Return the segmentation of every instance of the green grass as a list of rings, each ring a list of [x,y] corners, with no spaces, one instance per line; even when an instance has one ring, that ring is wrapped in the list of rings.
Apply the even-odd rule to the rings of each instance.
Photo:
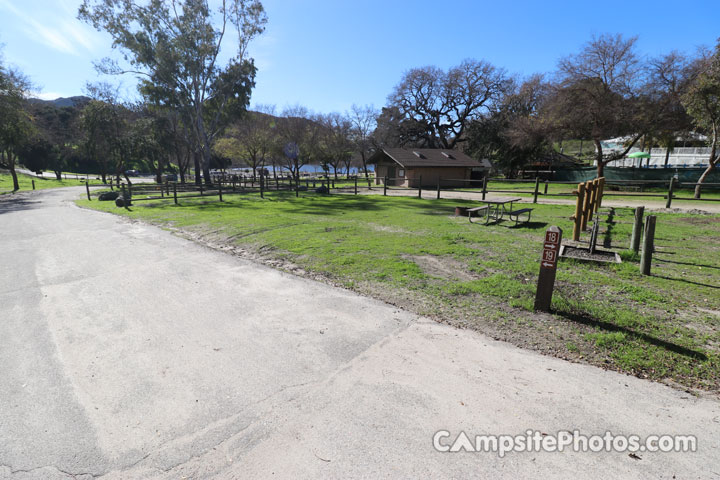
[[[313,275],[461,327],[475,329],[516,344],[566,358],[579,359],[645,377],[671,380],[688,386],[716,390],[720,387],[720,226],[717,216],[658,213],[653,276],[641,276],[634,254],[623,252],[626,263],[601,265],[562,260],[558,269],[552,315],[536,315],[532,312],[543,234],[548,225],[559,225],[569,237],[574,206],[535,204],[532,223],[513,229],[508,222],[495,225],[470,224],[466,218],[450,216],[455,206],[472,203],[460,200],[433,200],[399,197],[333,195],[321,196],[307,193],[296,199],[293,194],[272,192],[262,201],[258,195],[226,195],[223,204],[214,199],[183,199],[178,207],[170,201],[138,202],[130,211],[116,208],[111,202],[78,201],[82,205],[200,234],[212,232],[212,237],[226,240],[267,259],[283,262],[287,269],[301,268]],[[633,210],[618,208],[603,219],[600,240],[620,252],[628,248],[633,218]]]
[[[41,189],[56,188],[72,186],[85,186],[85,180],[65,179],[59,181],[53,178],[40,178],[34,177],[24,174],[18,173],[18,182],[20,187],[20,191],[24,191],[33,190],[32,181],[35,180],[35,189]],[[0,194],[9,193],[13,192],[13,183],[11,175],[2,173],[0,176]],[[92,175],[88,177],[90,184],[100,184],[101,182],[97,180]]]

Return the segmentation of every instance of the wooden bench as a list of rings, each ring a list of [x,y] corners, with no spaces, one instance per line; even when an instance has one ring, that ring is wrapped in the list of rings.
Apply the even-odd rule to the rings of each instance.
[[[518,210],[510,211],[508,214],[511,220],[514,220],[516,227],[520,222],[520,216],[527,213],[527,218],[522,223],[529,223],[530,219],[533,208],[523,208]]]
[[[475,216],[480,216],[481,212],[487,215],[487,210],[489,209],[489,205],[483,205],[485,206],[476,207],[467,209],[468,216],[468,220],[472,223],[471,217],[472,217],[475,212]]]

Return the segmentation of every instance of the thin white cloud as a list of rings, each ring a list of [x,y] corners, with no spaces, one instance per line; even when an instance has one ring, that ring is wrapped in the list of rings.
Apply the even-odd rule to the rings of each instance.
[[[23,22],[22,30],[32,39],[63,53],[79,56],[80,52],[77,47],[80,46],[87,50],[93,50],[94,43],[85,29],[73,21],[61,17],[65,16],[60,12],[56,21],[59,25],[45,25],[32,16],[16,7],[6,0],[0,0],[0,7],[10,12]],[[72,13],[67,4],[61,4],[66,14],[71,18]]]

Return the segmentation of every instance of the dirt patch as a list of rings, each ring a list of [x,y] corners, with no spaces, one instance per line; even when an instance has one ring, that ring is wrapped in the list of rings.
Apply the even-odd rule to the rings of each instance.
[[[467,272],[465,264],[451,257],[445,257],[429,255],[415,256],[406,255],[402,257],[416,263],[423,273],[432,276],[447,279],[469,281],[480,277],[468,271]]]

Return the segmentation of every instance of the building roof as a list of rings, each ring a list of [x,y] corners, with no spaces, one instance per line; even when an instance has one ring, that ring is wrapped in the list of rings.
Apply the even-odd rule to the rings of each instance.
[[[382,156],[386,156],[400,165],[405,168],[430,167],[474,167],[491,168],[491,163],[487,160],[478,161],[459,151],[447,149],[420,149],[386,148],[376,152],[370,160],[370,163],[376,163],[380,160]]]

